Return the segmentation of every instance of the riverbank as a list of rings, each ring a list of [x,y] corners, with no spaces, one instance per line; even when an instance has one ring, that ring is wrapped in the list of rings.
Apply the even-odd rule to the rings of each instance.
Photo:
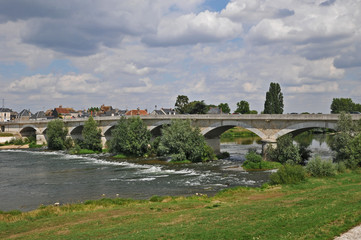
[[[210,198],[205,196],[181,197],[153,197],[149,200],[143,200],[105,199],[97,201],[87,201],[82,204],[43,207],[34,211],[23,213],[17,211],[0,214],[0,238],[9,239],[83,239],[87,238],[98,239],[331,239],[338,236],[361,223],[361,171],[351,172],[329,178],[310,178],[305,183],[264,188],[249,188],[241,187],[222,191],[215,196]]]
[[[0,149],[27,149],[29,148],[29,144],[24,144],[26,145],[8,145],[0,146]]]

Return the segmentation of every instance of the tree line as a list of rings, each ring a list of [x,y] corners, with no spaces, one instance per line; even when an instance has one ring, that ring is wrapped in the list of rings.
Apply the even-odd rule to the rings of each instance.
[[[190,120],[172,120],[171,124],[163,126],[161,136],[153,139],[150,132],[144,122],[138,117],[134,117],[128,118],[122,117],[117,123],[112,131],[112,139],[106,143],[109,152],[126,157],[168,156],[174,161],[202,162],[216,159],[213,149],[207,145],[204,137],[201,133],[199,128],[191,126]],[[72,153],[98,153],[102,151],[101,135],[101,131],[98,127],[96,122],[91,115],[84,125],[82,132],[82,139],[73,141],[68,135],[68,130],[64,125],[63,120],[53,120],[49,122],[46,133],[48,141],[48,149],[55,150],[68,150]]]
[[[228,103],[221,103],[218,105],[212,105],[214,104],[207,105],[203,100],[199,101],[195,100],[190,102],[188,97],[184,95],[178,95],[175,103],[175,107],[176,111],[180,114],[205,114],[212,108],[219,108],[223,113],[227,114],[232,113]],[[269,91],[266,94],[266,98],[264,106],[264,110],[263,113],[268,114],[282,114],[284,106],[283,101],[283,96],[280,85],[272,82],[270,85]],[[237,107],[234,113],[245,114],[256,114],[259,113],[255,110],[251,110],[249,104],[246,100],[242,100],[237,103]]]

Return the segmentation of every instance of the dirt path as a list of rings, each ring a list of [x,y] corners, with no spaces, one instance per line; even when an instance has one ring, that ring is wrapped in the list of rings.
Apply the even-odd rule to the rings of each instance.
[[[343,234],[339,237],[337,237],[333,240],[357,240],[361,239],[361,225],[360,225],[358,226],[357,226],[353,228],[347,232]]]

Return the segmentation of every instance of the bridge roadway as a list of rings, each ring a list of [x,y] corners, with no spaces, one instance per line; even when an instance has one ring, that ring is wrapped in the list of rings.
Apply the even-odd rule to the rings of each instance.
[[[161,133],[160,129],[166,124],[170,124],[173,119],[190,119],[192,125],[199,128],[210,146],[218,153],[220,150],[220,135],[227,130],[236,126],[242,127],[251,131],[258,135],[265,144],[274,144],[277,138],[291,132],[295,134],[314,128],[326,128],[335,130],[339,115],[335,114],[263,114],[255,115],[251,114],[243,115],[228,115],[224,114],[216,115],[149,115],[140,117],[154,136],[159,136]],[[26,137],[32,135],[36,135],[37,143],[39,144],[46,143],[46,133],[47,125],[50,120],[31,120],[27,121],[19,121],[0,123],[1,132],[9,132],[22,137]],[[116,117],[95,117],[94,119],[98,122],[102,135],[102,142],[104,143],[111,138],[111,131],[121,117]],[[84,123],[87,119],[78,118],[76,119],[69,119],[63,120],[69,131],[69,136],[75,139],[81,138],[81,134]],[[352,120],[357,120],[361,119],[361,115],[352,115]]]

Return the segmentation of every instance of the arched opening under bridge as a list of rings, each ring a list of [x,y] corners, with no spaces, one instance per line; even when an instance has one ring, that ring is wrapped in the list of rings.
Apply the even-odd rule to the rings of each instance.
[[[36,136],[37,130],[35,127],[31,126],[25,126],[20,132],[21,137],[24,138],[28,138],[34,140],[36,140]]]

